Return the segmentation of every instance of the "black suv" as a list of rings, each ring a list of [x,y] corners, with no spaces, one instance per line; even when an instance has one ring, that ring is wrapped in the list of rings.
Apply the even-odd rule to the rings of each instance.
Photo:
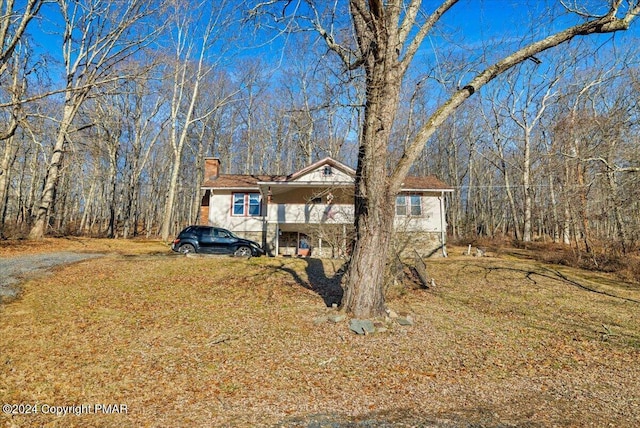
[[[241,238],[230,231],[222,228],[205,226],[189,226],[180,232],[178,236],[173,242],[171,247],[173,251],[184,253],[231,254],[244,257],[259,256],[263,255],[265,252],[256,242]]]

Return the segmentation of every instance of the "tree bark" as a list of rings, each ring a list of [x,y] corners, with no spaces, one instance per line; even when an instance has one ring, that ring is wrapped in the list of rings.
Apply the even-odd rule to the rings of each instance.
[[[396,11],[384,11],[381,4],[367,12],[362,1],[354,1],[352,5],[354,24],[357,29],[359,47],[364,54],[366,81],[366,99],[355,183],[354,213],[355,217],[355,239],[352,256],[344,282],[345,292],[342,308],[357,317],[375,317],[384,315],[384,272],[392,235],[395,210],[395,197],[400,189],[390,189],[387,162],[389,142],[398,106],[404,70],[398,60],[398,31],[386,31],[389,25],[394,25]]]
[[[387,147],[400,89],[393,81],[384,82],[373,78],[367,88],[370,94],[363,125],[362,138],[370,143],[361,145],[356,173],[355,188],[355,241],[346,279],[343,306],[347,311],[357,317],[384,316],[384,272],[392,235],[395,211],[395,201],[396,193],[389,193],[386,163]]]
[[[64,106],[62,119],[59,126],[55,143],[48,167],[42,194],[36,208],[34,223],[29,234],[29,240],[41,240],[44,236],[50,209],[51,209],[55,194],[55,191],[58,181],[69,128],[79,106],[71,102],[72,97],[68,96]]]
[[[9,198],[8,197],[9,184],[13,165],[14,164],[18,147],[15,141],[15,136],[13,135],[6,139],[4,151],[2,158],[0,161],[0,237],[4,236],[3,235]]]
[[[531,139],[530,130],[526,125],[524,128],[524,152],[522,169],[523,167],[523,181],[524,203],[524,221],[522,238],[523,242],[530,242],[532,239],[532,199],[530,181],[531,177]]]

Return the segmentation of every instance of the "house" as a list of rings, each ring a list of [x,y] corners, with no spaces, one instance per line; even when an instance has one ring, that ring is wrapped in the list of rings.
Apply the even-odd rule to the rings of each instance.
[[[354,208],[354,184],[355,170],[334,159],[327,157],[287,176],[221,174],[221,164],[218,158],[208,156],[205,160],[205,176],[201,188],[203,193],[199,223],[227,228],[240,236],[261,243],[269,255],[338,257],[345,255],[350,236],[353,232]],[[407,177],[397,198],[395,209],[396,238],[394,242],[397,251],[416,249],[422,255],[434,254],[441,250],[445,255],[446,228],[444,196],[453,190],[433,176],[423,177]]]

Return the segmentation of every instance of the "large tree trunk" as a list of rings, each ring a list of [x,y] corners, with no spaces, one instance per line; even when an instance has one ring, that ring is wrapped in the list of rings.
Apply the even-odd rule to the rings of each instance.
[[[181,155],[182,147],[182,143],[180,146],[180,153],[174,153],[173,163],[171,169],[171,175],[164,208],[164,212],[161,233],[161,237],[163,241],[167,242],[171,233],[171,228],[172,224],[178,184],[180,170],[182,163]]]
[[[116,215],[118,195],[117,192],[117,165],[119,149],[119,136],[108,142],[109,146],[109,195],[110,199],[109,204],[109,218],[107,230],[107,236],[114,239],[117,235]]]
[[[346,311],[359,318],[384,315],[385,307],[383,280],[385,272],[385,268],[393,230],[393,205],[380,198],[373,204],[371,200],[367,205],[375,212],[370,212],[365,208],[364,212],[356,213],[356,238],[348,271],[344,282],[345,292],[342,304]]]
[[[524,220],[522,240],[529,243],[532,239],[532,194],[530,185],[531,163],[531,145],[530,130],[525,127],[524,146],[523,175],[524,209]]]
[[[7,138],[3,155],[0,161],[0,238],[3,234],[6,219],[6,215],[8,207],[9,195],[8,193],[13,164],[14,164],[18,147],[15,141],[15,136],[12,135],[11,137]]]
[[[44,236],[50,209],[54,200],[55,192],[62,164],[64,150],[67,136],[67,132],[76,113],[77,107],[66,103],[64,107],[62,119],[58,131],[55,143],[47,171],[43,191],[36,209],[34,223],[29,234],[29,239],[34,240],[41,240]]]
[[[352,254],[344,284],[345,293],[342,305],[345,310],[357,317],[374,317],[384,315],[384,273],[393,231],[396,193],[391,190],[387,167],[389,141],[398,106],[402,76],[396,61],[395,45],[387,40],[387,45],[379,45],[380,49],[394,50],[393,55],[388,52],[373,52],[367,67],[367,103],[365,107],[355,184],[355,241]]]

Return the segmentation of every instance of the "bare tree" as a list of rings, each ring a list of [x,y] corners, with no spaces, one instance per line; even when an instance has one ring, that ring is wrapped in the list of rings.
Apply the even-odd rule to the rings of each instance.
[[[2,236],[4,228],[8,204],[8,200],[9,184],[11,176],[11,168],[14,162],[19,148],[19,144],[15,134],[18,129],[20,122],[24,120],[24,112],[23,107],[19,100],[26,88],[25,74],[23,67],[27,61],[15,57],[6,64],[10,66],[10,76],[3,76],[0,72],[0,82],[4,83],[5,77],[8,77],[7,85],[3,85],[3,89],[6,87],[12,106],[4,111],[3,117],[5,126],[0,129],[0,141],[4,145],[0,162],[0,236]]]
[[[48,167],[43,190],[38,205],[34,223],[29,234],[29,239],[41,239],[44,235],[49,213],[52,206],[63,162],[64,153],[71,133],[74,120],[82,105],[95,88],[103,84],[126,78],[118,73],[112,73],[120,62],[132,55],[134,51],[141,49],[150,39],[150,34],[140,30],[135,36],[131,35],[133,27],[154,12],[155,1],[147,0],[135,0],[127,2],[94,0],[78,1],[58,0],[64,24],[62,51],[66,77],[63,109],[59,123],[53,151]]]
[[[9,59],[17,48],[27,29],[28,23],[38,14],[41,7],[47,1],[43,0],[29,0],[24,4],[22,8],[17,8],[14,0],[0,0],[0,76],[7,70]]]
[[[562,185],[567,214],[573,228],[566,226],[567,232],[572,230],[578,250],[584,249],[589,254],[593,249],[592,240],[611,243],[605,246],[612,250],[621,249],[624,254],[630,250],[630,231],[634,227],[636,215],[626,215],[627,207],[633,204],[635,189],[628,185],[627,177],[640,171],[635,153],[635,134],[638,124],[636,113],[637,103],[633,86],[629,81],[629,71],[611,68],[595,70],[580,78],[574,77],[575,85],[581,84],[565,95],[564,105],[559,106],[559,111],[564,111],[558,118],[554,131],[555,149],[564,166],[565,179]]]
[[[503,175],[512,213],[516,238],[528,243],[532,239],[533,182],[532,165],[535,161],[535,139],[534,132],[539,125],[548,106],[557,93],[555,87],[562,74],[561,68],[554,69],[553,65],[541,68],[538,63],[531,66],[525,66],[505,74],[504,97],[498,92],[491,94],[489,102],[493,113],[489,125],[493,138],[498,167]],[[509,163],[515,164],[511,167],[520,173],[522,201],[521,208],[516,206],[516,199],[513,193],[514,189],[510,180],[510,174],[507,167]],[[507,142],[518,152],[511,161],[506,157],[505,146]],[[522,213],[521,218],[518,212]]]
[[[169,72],[171,87],[169,138],[172,154],[171,172],[166,199],[161,231],[162,240],[168,240],[171,231],[183,153],[192,126],[213,114],[217,109],[231,100],[232,94],[227,95],[225,99],[220,100],[209,110],[196,114],[196,107],[204,93],[203,83],[218,67],[225,51],[224,43],[230,44],[228,29],[233,21],[232,5],[226,1],[216,3],[202,2],[195,9],[199,13],[194,13],[194,8],[184,9],[182,2],[175,1],[170,8],[171,18],[170,28],[175,37],[174,49]]]
[[[462,103],[488,83],[516,65],[542,52],[580,36],[626,30],[640,12],[640,3],[620,0],[609,2],[608,10],[600,14],[592,14],[585,10],[572,11],[579,14],[582,22],[516,49],[478,73],[465,83],[437,108],[415,134],[397,163],[387,170],[386,158],[399,102],[402,85],[410,65],[423,42],[438,22],[458,1],[446,0],[434,10],[428,12],[419,0],[406,1],[398,0],[350,0],[348,4],[353,38],[356,42],[356,48],[342,42],[335,30],[335,8],[323,14],[312,1],[303,2],[307,8],[295,8],[296,11],[307,10],[306,21],[296,12],[297,22],[308,22],[323,37],[327,44],[343,61],[347,69],[363,68],[365,74],[366,98],[356,173],[355,218],[356,237],[349,266],[343,282],[345,289],[343,309],[357,317],[378,316],[384,314],[384,268],[392,235],[395,198],[407,174],[428,140]]]
[[[138,219],[140,208],[140,178],[150,157],[152,150],[164,131],[167,121],[161,122],[157,120],[166,99],[159,94],[153,86],[152,75],[148,74],[128,83],[130,89],[128,97],[129,101],[125,108],[125,113],[130,120],[128,131],[130,137],[126,151],[128,170],[126,174],[127,181],[125,185],[123,237],[135,236],[137,232]]]

